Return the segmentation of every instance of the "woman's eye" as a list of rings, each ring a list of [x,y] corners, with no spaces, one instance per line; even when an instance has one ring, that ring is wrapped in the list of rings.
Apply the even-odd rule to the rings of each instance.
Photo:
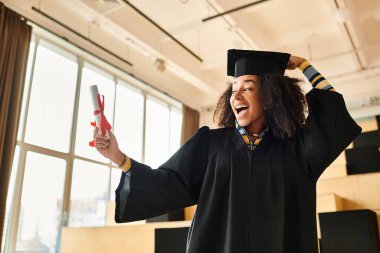
[[[244,91],[252,91],[252,88],[245,88]]]
[[[232,90],[232,94],[236,93],[236,90]]]

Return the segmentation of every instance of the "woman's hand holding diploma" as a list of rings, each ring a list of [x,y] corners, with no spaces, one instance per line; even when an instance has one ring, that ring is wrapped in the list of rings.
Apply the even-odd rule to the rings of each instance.
[[[95,122],[91,123],[94,127],[93,137],[95,138],[89,144],[89,145],[96,148],[99,153],[110,160],[119,167],[126,161],[126,156],[120,150],[116,139],[114,135],[111,131],[111,125],[107,120],[104,114],[104,96],[99,95],[98,89],[96,85],[93,85],[89,87],[90,89],[90,95],[93,107],[95,119]]]
[[[109,137],[106,136],[99,132],[97,127],[95,127],[94,130],[93,134],[94,138],[94,145],[97,151],[105,157],[109,159],[115,164],[120,167],[123,163],[125,159],[125,154],[121,152],[118,146],[118,143],[116,139],[114,134],[110,131],[107,132],[109,136]]]

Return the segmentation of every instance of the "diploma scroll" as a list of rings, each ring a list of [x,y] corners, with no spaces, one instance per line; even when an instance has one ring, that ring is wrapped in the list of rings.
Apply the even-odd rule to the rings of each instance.
[[[99,94],[97,85],[93,85],[89,87],[90,91],[90,97],[92,102],[95,120],[96,121],[91,123],[91,125],[95,127],[95,126],[98,127],[98,133],[107,136],[108,139],[109,137],[108,131],[112,128],[108,121],[107,120],[104,114],[104,96]],[[94,140],[89,143],[90,146],[94,147]]]

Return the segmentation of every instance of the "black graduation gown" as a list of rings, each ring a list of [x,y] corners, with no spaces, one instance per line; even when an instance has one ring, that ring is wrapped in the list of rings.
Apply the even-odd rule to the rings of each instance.
[[[275,138],[269,131],[259,145],[254,151],[250,151],[236,128],[224,128],[211,130],[207,127],[200,128],[187,143],[166,162],[157,169],[153,169],[132,159],[130,191],[124,213],[119,218],[120,202],[120,191],[125,173],[123,173],[120,184],[116,191],[116,222],[126,222],[150,218],[177,209],[198,204],[188,236],[188,253],[286,253],[317,253],[316,212],[316,181],[325,169],[353,140],[362,131],[347,112],[343,98],[339,93],[314,89],[306,95],[309,108],[309,115],[304,128],[296,132],[295,136],[289,139]]]

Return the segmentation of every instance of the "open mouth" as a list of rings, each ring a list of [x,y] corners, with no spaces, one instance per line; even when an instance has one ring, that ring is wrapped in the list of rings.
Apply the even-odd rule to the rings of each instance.
[[[243,112],[248,109],[248,106],[236,106],[235,109],[238,115],[242,112]]]

